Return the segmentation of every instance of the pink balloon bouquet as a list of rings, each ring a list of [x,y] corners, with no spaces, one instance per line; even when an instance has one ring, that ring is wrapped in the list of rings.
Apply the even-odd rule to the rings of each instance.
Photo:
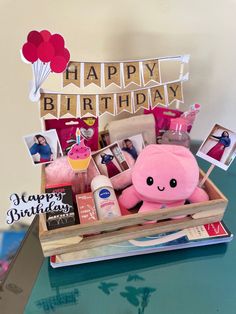
[[[67,48],[65,48],[65,42],[63,38],[60,34],[51,34],[48,30],[36,31],[34,30],[29,33],[27,37],[27,42],[23,46],[21,50],[21,55],[24,62],[32,64],[33,74],[33,83],[32,88],[30,94],[30,99],[33,101],[38,101],[40,97],[40,88],[51,72],[58,73],[64,72],[70,59],[70,54]]]

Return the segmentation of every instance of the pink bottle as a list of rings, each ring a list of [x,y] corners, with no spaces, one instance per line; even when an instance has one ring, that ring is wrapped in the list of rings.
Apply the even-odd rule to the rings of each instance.
[[[186,119],[180,117],[180,118],[171,119],[170,126],[169,130],[164,133],[162,137],[162,144],[177,145],[186,146],[184,147],[190,148],[190,137],[187,132],[188,125],[188,121],[187,123]]]
[[[188,127],[187,128],[188,133],[190,133],[191,130],[194,123],[196,117],[200,110],[201,106],[200,104],[194,104],[190,106],[189,110],[185,111],[181,116],[181,118],[183,118],[187,120]]]

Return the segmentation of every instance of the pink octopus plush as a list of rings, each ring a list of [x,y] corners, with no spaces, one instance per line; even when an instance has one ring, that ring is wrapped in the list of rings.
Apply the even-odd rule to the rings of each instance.
[[[183,205],[187,199],[191,202],[199,202],[209,200],[207,193],[202,189],[198,187],[199,175],[199,170],[197,162],[192,153],[185,147],[173,145],[149,145],[141,152],[132,170],[132,185],[124,190],[119,198],[119,202],[126,208],[131,208],[141,201],[144,201],[139,211],[140,212],[144,212],[167,207],[171,207]]]

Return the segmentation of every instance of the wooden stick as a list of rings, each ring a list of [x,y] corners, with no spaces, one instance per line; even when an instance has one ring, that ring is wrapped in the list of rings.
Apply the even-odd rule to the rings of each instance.
[[[201,187],[202,187],[205,182],[211,173],[215,166],[216,165],[212,164],[211,165],[208,170],[207,172],[200,182],[198,186]]]

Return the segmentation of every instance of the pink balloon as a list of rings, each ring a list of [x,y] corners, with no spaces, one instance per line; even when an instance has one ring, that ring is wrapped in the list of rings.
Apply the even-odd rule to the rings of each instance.
[[[70,54],[68,50],[69,49],[64,48],[56,52],[57,57],[58,56],[62,56],[66,61],[68,63],[70,59]]]
[[[65,44],[64,40],[62,36],[58,34],[53,34],[50,39],[50,41],[54,47],[55,48],[55,52],[62,50],[64,48],[64,44]]]
[[[30,43],[34,44],[37,48],[43,40],[42,36],[41,35],[38,31],[32,31],[28,34],[27,39],[27,41]]]
[[[43,30],[41,31],[40,32],[40,33],[42,37],[45,42],[49,41],[51,37],[51,33],[47,30]]]
[[[50,64],[50,67],[52,71],[53,72],[57,73],[61,73],[65,70],[67,65],[67,61],[61,56],[55,56],[52,60]]]
[[[37,50],[39,59],[43,62],[50,62],[54,56],[55,54],[55,50],[53,46],[50,42],[42,42],[38,48]]]
[[[28,60],[30,62],[34,63],[38,58],[37,52],[37,48],[31,43],[28,42],[24,44],[22,48],[22,53],[26,60]]]

